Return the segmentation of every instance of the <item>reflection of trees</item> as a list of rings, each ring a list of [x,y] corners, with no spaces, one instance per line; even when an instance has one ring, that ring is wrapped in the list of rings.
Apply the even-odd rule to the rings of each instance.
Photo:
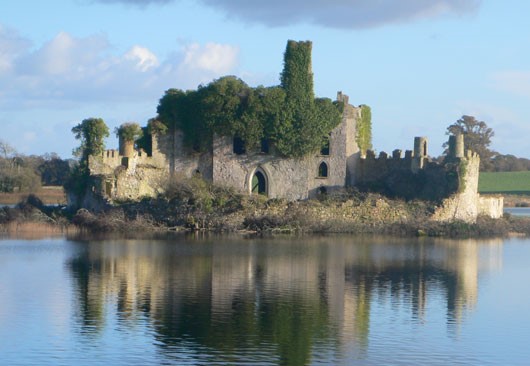
[[[87,259],[88,251],[84,251],[81,255],[75,258],[69,263],[77,289],[76,291],[78,311],[77,315],[79,318],[82,326],[80,329],[86,331],[91,331],[98,330],[103,326],[104,320],[104,299],[101,293],[101,287],[97,285],[95,279],[101,275],[101,262],[99,258],[95,261],[91,261]]]
[[[104,327],[108,302],[115,302],[116,318],[137,321],[139,313],[148,320],[155,331],[156,342],[168,358],[175,358],[176,350],[194,345],[214,361],[233,362],[251,357],[257,362],[273,358],[286,365],[308,364],[317,347],[324,344],[338,352],[345,349],[362,354],[367,350],[374,299],[385,298],[408,305],[413,319],[424,318],[429,289],[442,290],[447,301],[447,322],[462,321],[462,309],[473,307],[477,296],[479,246],[473,242],[443,242],[438,240],[410,241],[398,240],[393,242],[350,238],[333,238],[298,241],[223,241],[214,243],[206,241],[173,243],[167,242],[121,242],[89,243],[70,264],[75,282],[81,327]],[[241,352],[248,349],[268,351],[261,355],[255,354],[242,356]]]

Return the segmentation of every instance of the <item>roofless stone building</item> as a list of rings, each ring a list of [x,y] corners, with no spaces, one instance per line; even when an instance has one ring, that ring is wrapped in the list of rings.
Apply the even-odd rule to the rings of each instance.
[[[100,156],[89,156],[89,168],[94,183],[92,191],[110,201],[136,200],[145,197],[153,197],[163,192],[169,180],[197,176],[218,185],[229,186],[244,194],[262,194],[272,198],[283,198],[289,200],[303,200],[348,187],[358,186],[378,190],[391,196],[435,200],[442,203],[432,217],[439,221],[458,219],[472,222],[481,214],[496,217],[502,216],[502,198],[481,198],[477,192],[480,156],[463,149],[463,136],[450,136],[449,153],[443,163],[433,163],[428,155],[426,137],[415,137],[413,150],[405,152],[404,157],[399,149],[390,156],[382,151],[377,158],[371,150],[363,151],[358,144],[359,125],[362,120],[363,107],[350,105],[348,96],[338,91],[336,102],[343,106],[340,123],[332,129],[320,149],[299,157],[290,157],[280,153],[272,141],[263,138],[260,145],[248,149],[238,136],[213,133],[210,146],[204,151],[196,152],[185,143],[184,132],[177,128],[170,128],[164,133],[153,132],[149,136],[151,149],[149,153],[134,149],[133,143],[121,139],[119,150],[107,150]],[[308,73],[312,76],[310,67]]]

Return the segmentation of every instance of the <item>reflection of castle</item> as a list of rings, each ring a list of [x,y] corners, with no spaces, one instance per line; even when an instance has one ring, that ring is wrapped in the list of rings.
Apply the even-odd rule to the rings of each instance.
[[[308,337],[296,346],[311,345],[316,334],[326,334],[320,341],[361,352],[368,346],[368,335],[372,328],[373,307],[388,303],[399,303],[401,307],[408,308],[413,319],[423,319],[429,316],[427,304],[441,294],[446,297],[447,323],[461,323],[467,310],[473,309],[477,300],[479,271],[492,265],[490,258],[497,258],[501,242],[479,243],[471,240],[455,242],[429,239],[412,244],[402,240],[395,242],[351,241],[359,239],[313,239],[298,243],[277,241],[270,242],[258,241],[183,244],[131,241],[90,245],[84,258],[77,259],[71,266],[77,281],[80,308],[84,321],[94,321],[102,327],[105,322],[103,310],[108,299],[117,303],[118,316],[133,318],[147,315],[155,328],[160,342],[173,343],[185,338],[213,349],[219,348],[228,352],[246,337],[262,342],[287,342],[294,337]],[[310,352],[310,349],[301,349],[296,352]]]

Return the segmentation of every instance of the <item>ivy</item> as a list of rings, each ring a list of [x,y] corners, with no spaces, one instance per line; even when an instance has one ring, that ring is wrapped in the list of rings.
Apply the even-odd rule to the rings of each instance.
[[[169,89],[161,99],[157,110],[159,121],[169,128],[179,129],[183,132],[185,145],[197,151],[206,151],[211,146],[213,135],[236,136],[244,140],[247,150],[258,147],[263,139],[270,141],[276,147],[276,151],[285,156],[301,156],[319,150],[324,140],[333,128],[339,124],[341,118],[340,105],[335,105],[330,99],[324,98],[315,99],[313,89],[313,75],[311,69],[311,41],[301,42],[289,41],[284,56],[284,69],[281,75],[281,86],[266,88],[262,86],[252,88],[240,79],[233,76],[225,76],[193,91],[184,91],[176,89]]]
[[[121,138],[125,141],[134,142],[139,139],[143,136],[143,131],[139,124],[134,122],[127,122],[116,128],[115,129],[115,133],[117,137]]]
[[[459,183],[458,187],[458,191],[459,193],[463,193],[465,191],[466,187],[466,177],[468,166],[468,161],[463,159],[458,163],[458,183]]]
[[[371,119],[371,108],[366,105],[361,105],[361,114],[360,119],[357,124],[356,137],[356,141],[362,154],[365,154],[367,150],[372,150],[372,142]]]

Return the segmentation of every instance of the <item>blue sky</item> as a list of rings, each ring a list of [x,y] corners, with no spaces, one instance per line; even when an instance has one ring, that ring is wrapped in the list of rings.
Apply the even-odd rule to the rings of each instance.
[[[123,122],[136,121],[143,125],[156,114],[158,100],[168,88],[193,89],[222,75],[235,75],[252,85],[278,85],[284,49],[288,39],[313,41],[313,67],[316,95],[333,98],[339,90],[349,95],[351,104],[366,104],[372,106],[374,147],[377,152],[412,149],[414,136],[428,136],[430,155],[441,154],[447,126],[464,114],[473,115],[495,129],[492,148],[501,153],[529,157],[528,145],[530,109],[530,2],[519,0],[492,1],[466,0],[295,0],[288,1],[214,0],[18,0],[0,2],[0,138],[25,154],[58,153],[66,159],[77,144],[70,129],[86,117],[102,117],[112,129]],[[114,136],[107,141],[108,148],[117,146]]]

